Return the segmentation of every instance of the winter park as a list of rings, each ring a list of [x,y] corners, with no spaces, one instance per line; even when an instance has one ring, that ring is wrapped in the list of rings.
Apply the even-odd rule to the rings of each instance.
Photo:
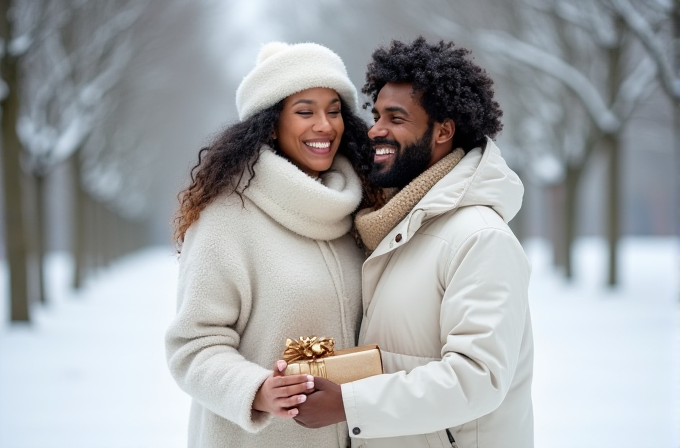
[[[530,393],[533,409],[533,446],[540,448],[680,448],[680,17],[679,0],[485,0],[478,2],[379,0],[358,3],[256,0],[251,2],[127,0],[101,2],[76,0],[4,1],[0,14],[1,206],[0,275],[0,448],[174,448],[215,445],[209,415],[228,413],[177,373],[178,359],[190,352],[217,353],[229,342],[249,359],[285,349],[285,338],[310,335],[278,333],[287,313],[256,301],[259,294],[280,302],[313,291],[299,322],[319,313],[323,328],[342,328],[329,335],[344,343],[347,315],[365,319],[395,318],[396,302],[361,313],[361,286],[366,301],[366,274],[388,245],[402,244],[382,273],[422,271],[423,259],[398,272],[397,264],[420,239],[394,229],[377,248],[370,246],[357,218],[345,246],[295,232],[296,245],[276,251],[284,231],[262,229],[277,218],[214,227],[209,210],[185,227],[178,245],[178,194],[192,184],[203,194],[195,170],[200,150],[244,118],[242,92],[266,42],[318,43],[338,54],[358,95],[358,116],[370,130],[373,171],[387,158],[392,139],[399,155],[402,134],[397,120],[385,126],[384,100],[363,90],[374,51],[393,41],[450,41],[471,51],[470,59],[487,73],[502,114],[502,128],[493,139],[510,171],[521,180],[521,209],[508,223],[530,270],[527,299],[533,340]],[[233,308],[207,298],[196,309],[221,312],[220,324],[202,321],[190,330],[182,320],[190,305],[179,301],[194,287],[199,295],[226,297],[252,291],[253,306],[239,301],[239,313],[250,313],[251,322],[268,322],[282,348],[265,347],[265,337],[232,315]],[[332,188],[335,171],[310,173],[305,161],[287,153],[281,125],[289,105],[285,100],[273,129],[285,166],[312,177],[312,188]],[[426,442],[431,446],[484,446],[484,415],[479,415],[477,445],[465,440],[466,425]],[[397,287],[379,283],[374,293],[404,291],[424,303],[430,287],[407,278]],[[190,267],[202,263],[219,272],[224,260],[247,266],[226,276],[190,276]],[[199,347],[170,348],[168,334],[197,334],[208,328]],[[210,223],[229,243],[224,251],[196,242]],[[479,270],[514,284],[514,264],[499,269],[487,257]],[[265,188],[271,158],[259,157],[250,189]],[[335,295],[356,298],[354,305],[340,301],[337,320],[325,299],[324,278]],[[491,145],[484,153],[466,152],[450,172],[462,172],[474,157],[493,157]],[[503,186],[489,195],[487,207],[503,217],[503,207],[492,205],[510,193]],[[232,378],[206,374],[208,393],[221,390]],[[288,177],[282,187],[270,182],[283,210],[289,203]],[[208,355],[196,355],[185,369],[193,374],[212,362]],[[258,203],[247,194],[226,208],[249,211]],[[250,420],[261,414],[260,389],[247,407]],[[242,231],[255,235],[243,249],[228,238]],[[493,276],[483,276],[456,288],[462,296]],[[283,419],[276,418],[254,438],[280,432]],[[485,356],[496,348],[484,346],[473,372],[486,372]],[[198,431],[191,406],[208,406]],[[353,137],[352,123],[344,114],[343,141]],[[490,246],[493,260],[506,256],[505,246]],[[372,207],[393,212],[389,195]],[[260,369],[239,375],[246,389]],[[383,353],[383,369],[397,365],[388,352]],[[267,85],[296,83],[278,74]],[[346,254],[357,250],[355,239],[363,240],[361,259]],[[325,140],[315,139],[311,148],[317,155]],[[400,326],[397,334],[427,334]],[[223,445],[252,446],[231,437]],[[471,198],[475,177],[461,194]],[[494,299],[500,314],[506,312],[502,300]],[[375,191],[359,184],[359,196]],[[475,377],[458,372],[461,384]],[[232,362],[227,348],[219,362]],[[352,418],[344,403],[348,432]],[[281,54],[294,47],[276,44]],[[418,58],[401,58],[400,67]],[[446,182],[440,176],[431,191]]]

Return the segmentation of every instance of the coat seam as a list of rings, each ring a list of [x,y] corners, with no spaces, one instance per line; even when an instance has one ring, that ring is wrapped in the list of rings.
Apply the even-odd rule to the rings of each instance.
[[[485,231],[497,231],[505,234],[512,237],[512,233],[500,228],[491,226],[487,226],[476,230],[465,238],[465,240],[461,242],[455,250],[452,250],[447,260],[445,272],[448,272],[451,264],[453,260],[459,252],[461,247],[462,247],[473,237]]]

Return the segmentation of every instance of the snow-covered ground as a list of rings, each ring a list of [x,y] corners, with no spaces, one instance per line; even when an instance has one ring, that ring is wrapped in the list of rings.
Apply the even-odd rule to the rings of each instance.
[[[57,253],[50,258],[50,306],[33,308],[34,322],[29,326],[7,324],[7,290],[5,269],[0,269],[0,435],[0,448],[172,448],[185,446],[189,399],[174,384],[165,367],[162,333],[174,314],[177,260],[170,248],[153,248],[129,256],[91,279],[81,293],[72,293],[67,286],[70,260]],[[531,300],[535,337],[535,366],[534,399],[537,448],[583,447],[588,448],[678,448],[680,444],[680,372],[679,249],[678,239],[626,239],[622,245],[622,285],[612,291],[604,287],[604,245],[597,239],[581,240],[576,249],[576,283],[568,284],[550,269],[548,249],[538,240],[525,245],[533,265]]]

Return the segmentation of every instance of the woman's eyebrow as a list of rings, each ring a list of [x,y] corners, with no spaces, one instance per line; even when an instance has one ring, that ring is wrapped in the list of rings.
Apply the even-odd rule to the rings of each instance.
[[[299,99],[293,103],[293,105],[300,104],[314,104],[317,102],[316,101],[309,99]],[[333,98],[335,99],[331,100],[329,104],[333,104],[341,101],[340,100],[339,98]]]

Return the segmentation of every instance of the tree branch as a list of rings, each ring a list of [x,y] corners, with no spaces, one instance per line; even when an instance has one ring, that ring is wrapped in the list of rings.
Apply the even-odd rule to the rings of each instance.
[[[598,91],[588,79],[578,70],[561,59],[541,49],[521,41],[504,32],[498,31],[486,31],[477,33],[477,40],[482,48],[486,51],[507,59],[519,64],[526,65],[543,72],[563,83],[579,98],[594,123],[605,133],[614,133],[621,127],[621,122],[607,106]]]
[[[667,55],[662,43],[657,37],[649,23],[635,9],[628,0],[609,0],[615,11],[619,14],[633,34],[637,37],[652,59],[656,63],[658,70],[658,74],[664,91],[672,98],[676,101],[680,101],[680,81],[673,72],[670,57]]]

